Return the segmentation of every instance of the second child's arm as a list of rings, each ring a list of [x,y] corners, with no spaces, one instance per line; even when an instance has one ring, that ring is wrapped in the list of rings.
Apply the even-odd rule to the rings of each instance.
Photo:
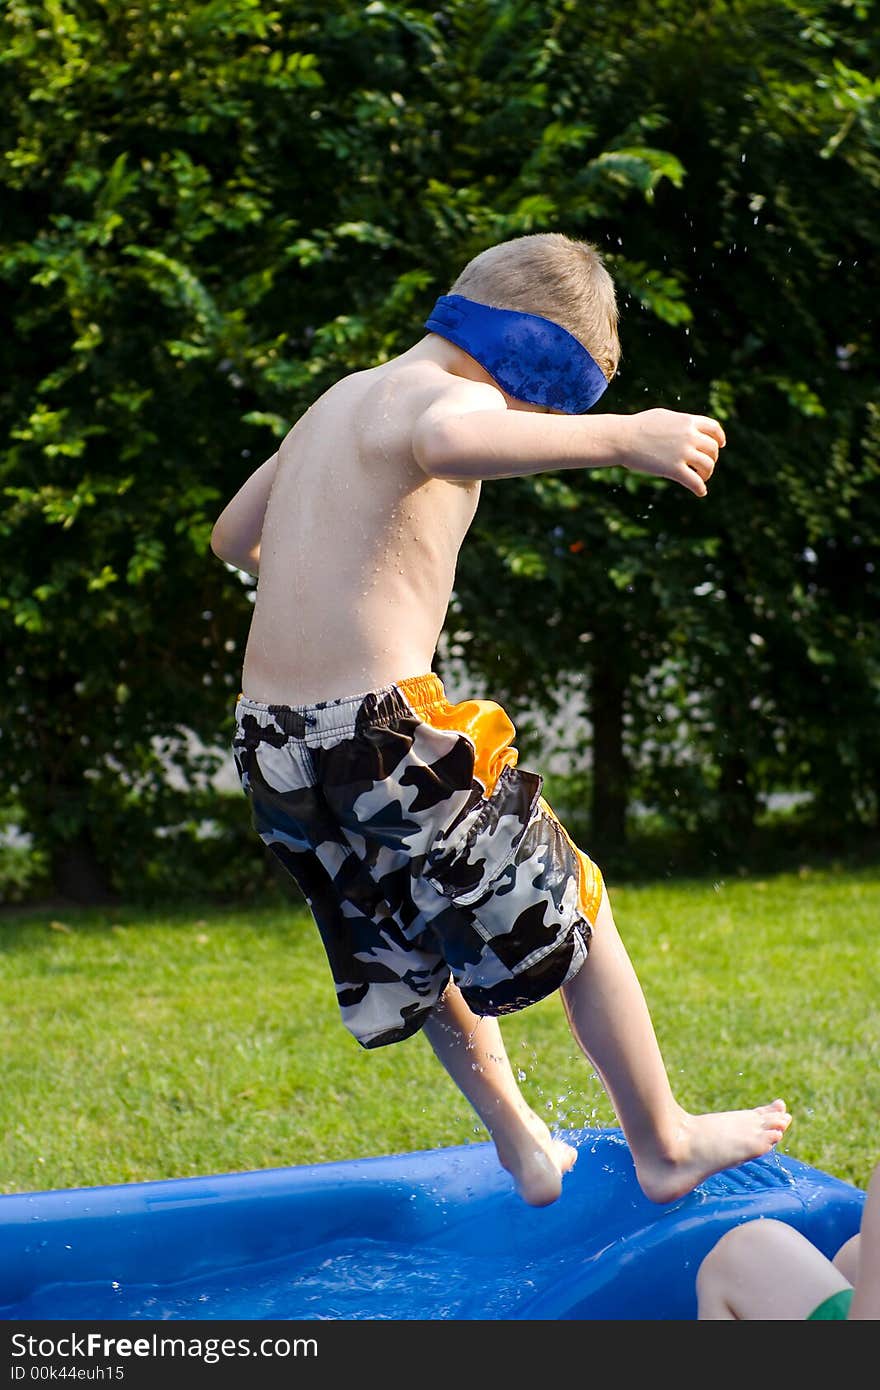
[[[492,386],[470,382],[457,385],[437,398],[418,420],[413,435],[413,449],[417,462],[428,475],[451,480],[488,480],[564,469],[615,466],[676,481],[699,497],[703,497],[725,438],[721,424],[709,417],[655,408],[630,415],[568,415],[507,408],[504,396]]]
[[[855,1320],[880,1320],[880,1163],[875,1168],[868,1185],[867,1195],[862,1215],[859,1240],[857,1273],[854,1281],[855,1290],[848,1318]]]

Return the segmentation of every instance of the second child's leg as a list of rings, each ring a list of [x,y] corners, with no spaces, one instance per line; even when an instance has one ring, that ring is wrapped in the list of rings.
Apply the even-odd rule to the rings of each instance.
[[[480,1117],[493,1140],[502,1166],[509,1171],[520,1195],[530,1205],[545,1206],[560,1196],[563,1174],[575,1164],[577,1151],[560,1140],[554,1140],[546,1124],[529,1108],[517,1085],[501,1036],[497,1018],[473,1015],[456,986],[451,983],[423,1029],[439,1060]]]
[[[630,1147],[640,1185],[647,1196],[660,1204],[677,1199],[712,1173],[769,1153],[792,1121],[781,1099],[749,1110],[696,1115],[686,1112],[673,1096],[643,992],[615,924],[607,896],[604,892],[586,963],[561,992],[572,1033],[597,1072],[609,1096]]]
[[[806,1320],[824,1300],[851,1286],[841,1273],[801,1232],[778,1220],[761,1219],[749,1221],[728,1231],[707,1254],[697,1271],[698,1320]]]

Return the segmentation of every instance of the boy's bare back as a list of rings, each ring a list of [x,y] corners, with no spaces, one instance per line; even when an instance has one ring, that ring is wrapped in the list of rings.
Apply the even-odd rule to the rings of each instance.
[[[376,690],[404,677],[429,671],[451,593],[459,549],[477,508],[479,480],[450,481],[427,475],[413,456],[412,439],[416,420],[457,380],[436,363],[411,352],[386,364],[344,378],[325,393],[296,424],[281,445],[262,532],[258,589],[241,682],[247,696],[268,703],[299,705]],[[504,401],[493,387],[467,383],[471,391],[485,392],[487,404]]]

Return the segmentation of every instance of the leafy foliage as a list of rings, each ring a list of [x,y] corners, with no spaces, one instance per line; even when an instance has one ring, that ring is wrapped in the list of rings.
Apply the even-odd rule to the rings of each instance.
[[[7,329],[0,344],[0,550],[7,579],[0,597],[4,706],[0,753],[4,781],[62,888],[87,864],[131,889],[161,849],[154,830],[180,822],[180,795],[207,787],[234,697],[249,612],[249,586],[210,558],[207,539],[217,510],[319,391],[341,373],[386,359],[418,337],[426,310],[471,254],[499,239],[556,226],[599,243],[621,288],[624,366],[606,407],[626,411],[658,403],[720,414],[731,439],[710,502],[698,507],[680,490],[609,474],[545,476],[488,487],[462,560],[447,643],[515,706],[552,706],[573,687],[605,702],[596,784],[616,783],[618,817],[634,791],[696,822],[737,805],[746,824],[759,794],[781,784],[815,789],[832,812],[876,816],[880,749],[877,716],[878,368],[869,310],[878,295],[878,44],[872,6],[805,3],[577,5],[571,0],[456,0],[436,6],[296,0],[143,0],[120,8],[88,0],[9,0],[0,17],[3,144],[0,265]]]

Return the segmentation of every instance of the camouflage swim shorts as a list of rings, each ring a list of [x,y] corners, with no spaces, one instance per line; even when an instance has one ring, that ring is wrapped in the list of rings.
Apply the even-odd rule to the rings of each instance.
[[[541,795],[542,777],[517,766],[514,725],[498,704],[483,699],[449,703],[437,676],[411,678],[374,693],[297,708],[264,704],[239,696],[233,749],[242,785],[251,802],[254,827],[299,886],[313,913],[329,960],[344,1024],[367,1049],[394,1042],[419,1030],[452,978],[475,1014],[500,1015],[527,1007],[570,980],[584,963],[602,891],[600,870],[573,844]]]

